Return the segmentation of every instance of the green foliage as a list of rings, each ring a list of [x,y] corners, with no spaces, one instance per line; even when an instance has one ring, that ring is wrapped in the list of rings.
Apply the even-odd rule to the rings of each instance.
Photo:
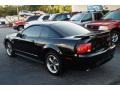
[[[43,11],[46,13],[58,13],[67,12],[71,12],[71,6],[69,5],[63,5],[65,6],[61,5],[30,5],[16,6],[7,5],[5,6],[0,6],[0,16],[13,15],[17,15],[18,11],[23,10],[38,11],[38,10]]]
[[[58,13],[67,12],[71,12],[71,6],[69,5],[64,6],[62,5],[42,5],[44,6],[39,6],[39,10],[44,11],[46,13]]]
[[[16,15],[17,14],[16,7],[17,6],[6,6],[4,7],[0,6],[0,16],[12,15]]]

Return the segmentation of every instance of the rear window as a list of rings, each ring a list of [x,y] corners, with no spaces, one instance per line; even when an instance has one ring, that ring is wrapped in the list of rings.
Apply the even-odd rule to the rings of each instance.
[[[46,38],[59,38],[61,36],[59,34],[50,28],[48,27],[42,26],[41,29],[42,27],[41,32],[41,37]]]
[[[65,23],[61,22],[63,23],[56,23],[51,25],[51,27],[52,27],[63,36],[66,37],[66,36],[70,36],[81,35],[90,33],[90,31],[76,24],[68,22],[63,22]]]

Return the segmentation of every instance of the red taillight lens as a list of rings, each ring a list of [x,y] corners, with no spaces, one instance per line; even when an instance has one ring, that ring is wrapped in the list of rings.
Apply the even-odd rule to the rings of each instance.
[[[92,51],[92,44],[90,43],[84,43],[86,44],[81,44],[77,47],[76,51],[77,49],[77,54],[80,55],[80,54],[84,54],[88,53]]]

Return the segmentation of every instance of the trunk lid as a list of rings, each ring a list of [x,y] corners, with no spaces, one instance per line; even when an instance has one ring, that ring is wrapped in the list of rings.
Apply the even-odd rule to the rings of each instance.
[[[98,31],[94,32],[95,34],[95,36],[89,41],[92,43],[93,49],[92,51],[94,52],[99,51],[105,50],[111,46],[112,42],[111,43],[110,33],[108,32],[102,31],[96,32]]]
[[[108,49],[111,45],[113,43],[111,42],[110,33],[107,31],[95,31],[93,32],[83,36],[75,36],[76,38],[80,37],[82,38],[78,41],[77,46],[81,44],[87,43],[91,43],[92,45],[92,51],[89,53],[101,51]]]

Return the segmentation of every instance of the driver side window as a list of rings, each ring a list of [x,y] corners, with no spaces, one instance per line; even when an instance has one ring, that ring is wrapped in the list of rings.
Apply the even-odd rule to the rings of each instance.
[[[91,21],[92,19],[92,14],[88,13],[90,14],[86,14],[82,19],[81,22]]]
[[[33,37],[34,38],[35,37],[39,37],[40,35],[40,28],[42,27],[38,26],[33,26],[29,27],[22,32],[22,38]]]

